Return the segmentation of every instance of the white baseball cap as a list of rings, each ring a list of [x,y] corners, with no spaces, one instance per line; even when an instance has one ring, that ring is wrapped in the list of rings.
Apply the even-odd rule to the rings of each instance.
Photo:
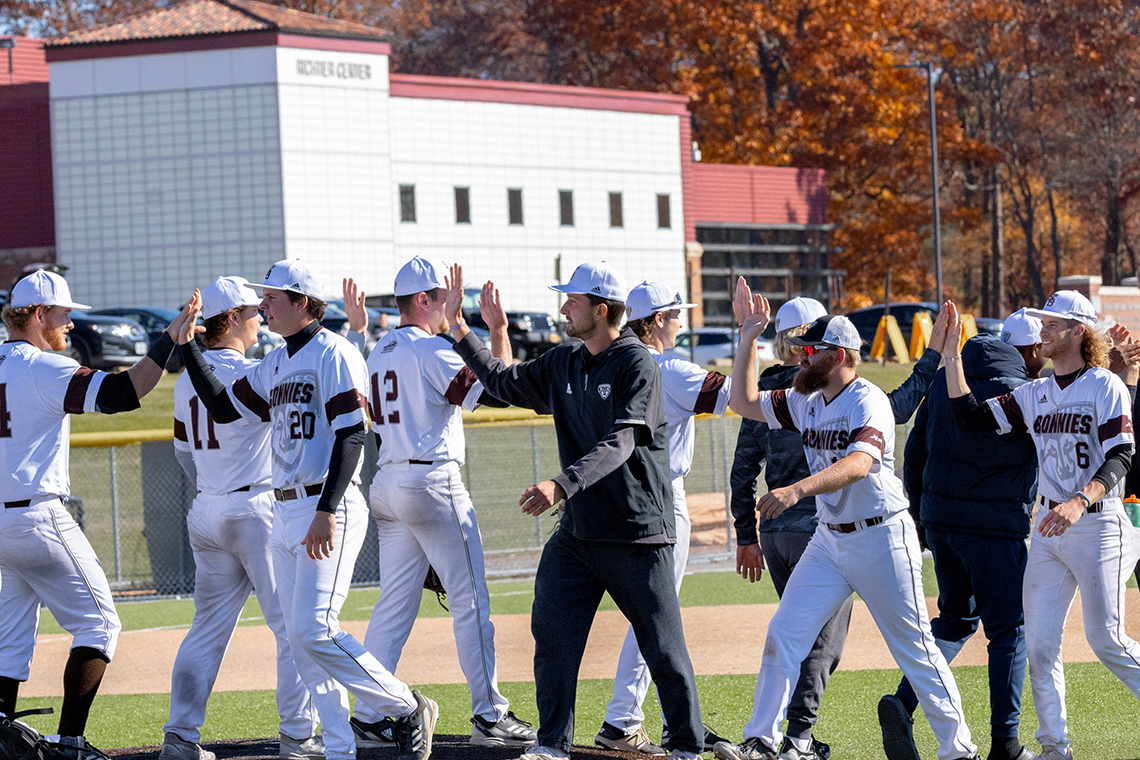
[[[815,320],[806,332],[801,336],[789,338],[789,342],[801,346],[826,346],[857,350],[861,348],[862,341],[855,327],[847,317],[839,315],[825,315]]]
[[[267,288],[298,293],[302,295],[320,298],[324,290],[312,270],[298,259],[287,259],[276,262],[267,273],[265,280],[262,284],[254,284],[250,283],[246,286],[259,292]]]
[[[662,311],[695,309],[696,304],[685,303],[679,292],[672,290],[660,283],[648,281],[644,281],[630,291],[625,300],[629,314],[627,319],[634,320],[642,319]]]
[[[1002,326],[1001,341],[1015,347],[1036,345],[1042,341],[1040,335],[1042,324],[1041,320],[1028,314],[1027,310],[1023,308],[1007,317]]]
[[[73,302],[70,289],[65,279],[58,274],[41,269],[36,271],[20,280],[12,289],[9,305],[13,307],[22,307],[35,305],[58,306],[69,309],[88,310],[93,307]]]
[[[551,290],[568,294],[584,294],[593,295],[603,299],[624,302],[629,292],[625,285],[622,277],[604,261],[584,263],[578,266],[574,271],[568,283],[561,285],[555,285],[549,286]]]
[[[1060,317],[1077,321],[1088,326],[1095,327],[1097,323],[1097,314],[1088,298],[1076,291],[1064,290],[1052,294],[1041,309],[1023,309],[1026,315],[1042,318],[1049,317]]]
[[[404,296],[446,287],[444,274],[446,270],[443,266],[417,255],[401,267],[395,278],[394,291],[395,296]]]
[[[256,306],[260,304],[261,298],[249,285],[248,280],[242,277],[231,276],[221,277],[201,291],[202,311],[201,315],[203,319],[209,319],[231,309],[251,305]]]
[[[788,301],[780,307],[776,314],[774,325],[776,332],[780,332],[800,327],[800,326],[810,324],[820,317],[826,315],[826,309],[819,301],[809,298],[797,297]]]

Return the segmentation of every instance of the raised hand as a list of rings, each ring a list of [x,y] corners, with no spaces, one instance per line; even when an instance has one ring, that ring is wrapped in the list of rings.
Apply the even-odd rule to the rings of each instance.
[[[197,326],[197,317],[201,310],[201,298],[200,291],[196,289],[192,297],[168,327],[167,332],[174,341],[179,344],[189,343],[197,332],[204,332],[206,328]]]
[[[942,353],[944,357],[956,357],[960,355],[960,350],[963,325],[955,304],[951,301],[947,301],[943,310],[947,312],[947,326]]]
[[[445,302],[445,315],[449,323],[453,327],[463,321],[462,309],[463,295],[463,277],[461,265],[455,263],[449,269],[449,275],[445,276],[445,283],[447,287]]]
[[[950,320],[951,302],[947,300],[939,311],[933,324],[930,339],[929,348],[943,354],[946,343]]]
[[[365,294],[362,289],[359,289],[353,278],[344,278],[342,282],[342,288],[344,304],[344,309],[348,318],[349,331],[366,332],[368,321],[368,316],[365,304]]]
[[[505,329],[507,325],[507,319],[501,303],[500,294],[492,281],[487,281],[482,288],[479,303],[481,316],[486,323],[488,330],[493,332],[498,329]]]
[[[741,340],[755,340],[765,329],[770,319],[770,306],[766,299],[760,294],[752,294],[743,277],[739,277],[737,282],[733,304],[734,313],[741,328]]]

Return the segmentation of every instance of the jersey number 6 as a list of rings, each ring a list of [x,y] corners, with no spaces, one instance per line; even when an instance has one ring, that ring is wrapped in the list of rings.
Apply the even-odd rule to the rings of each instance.
[[[385,416],[380,401],[380,383],[378,374],[373,374],[371,380],[372,404],[375,424],[380,425],[385,424]],[[398,397],[398,383],[396,374],[394,370],[389,370],[384,374],[383,383],[386,389],[385,402],[395,402]],[[392,410],[387,415],[387,423],[398,424],[400,420],[399,410]]]

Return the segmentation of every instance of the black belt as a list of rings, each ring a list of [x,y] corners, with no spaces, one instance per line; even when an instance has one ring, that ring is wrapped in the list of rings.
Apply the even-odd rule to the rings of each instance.
[[[247,485],[242,487],[234,489],[231,493],[242,492],[247,492],[251,490],[252,485]]]
[[[277,501],[288,501],[321,495],[323,483],[307,484],[308,485],[286,488],[273,488],[274,495]]]
[[[432,466],[437,463],[433,461],[417,460],[408,460],[409,464],[421,465]]]
[[[862,521],[839,524],[824,523],[828,528],[836,532],[843,534],[853,533],[863,527],[871,527],[881,524],[886,519],[882,516],[877,516]],[[862,526],[858,525],[862,522]]]
[[[1102,501],[1097,501],[1086,508],[1086,513],[1102,513],[1104,509],[1104,505]],[[1048,499],[1043,499],[1045,505],[1050,509],[1056,508],[1062,504],[1062,502],[1058,502]]]
[[[31,506],[31,499],[26,499],[22,500],[7,502],[3,503],[5,508],[23,508]]]

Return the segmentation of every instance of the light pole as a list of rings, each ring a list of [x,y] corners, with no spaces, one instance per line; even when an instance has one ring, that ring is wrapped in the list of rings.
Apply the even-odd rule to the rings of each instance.
[[[912,68],[925,70],[926,74],[928,89],[929,128],[931,147],[931,163],[933,194],[933,216],[934,250],[936,288],[936,301],[940,306],[942,302],[942,258],[939,190],[939,167],[937,141],[937,131],[935,97],[935,89],[933,65],[930,61],[914,64],[900,64],[894,68]]]
[[[10,85],[14,83],[12,50],[15,45],[15,39],[10,37],[7,37],[0,39],[0,49],[7,49],[8,65],[8,69]]]

